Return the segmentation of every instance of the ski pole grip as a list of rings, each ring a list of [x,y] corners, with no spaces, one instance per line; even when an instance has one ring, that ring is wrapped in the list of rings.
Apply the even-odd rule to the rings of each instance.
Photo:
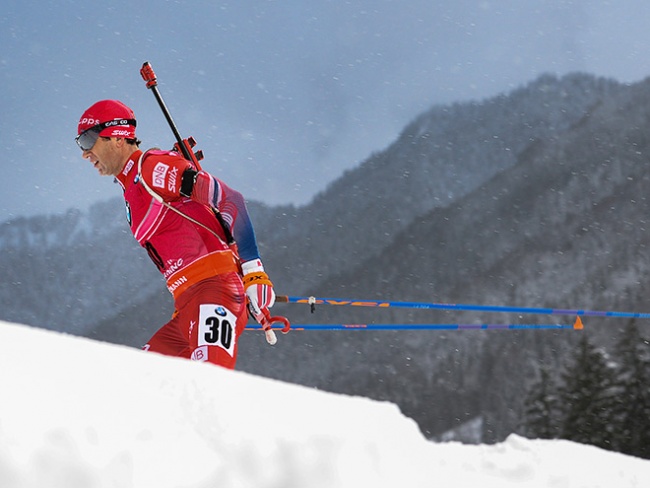
[[[147,60],[143,65],[140,71],[141,75],[143,79],[146,83],[146,87],[149,89],[157,86],[157,79],[154,71],[150,63]]]
[[[269,310],[264,308],[263,312],[263,316],[261,319],[260,323],[265,333],[267,341],[270,345],[274,345],[277,341],[277,339],[273,330],[273,326],[275,323],[279,323],[283,325],[281,330],[285,335],[290,331],[291,327],[289,320],[287,318],[280,316],[271,316]]]

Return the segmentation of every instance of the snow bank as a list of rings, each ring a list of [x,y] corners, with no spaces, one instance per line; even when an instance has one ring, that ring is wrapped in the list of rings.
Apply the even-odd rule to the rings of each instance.
[[[436,444],[426,441],[415,424],[391,404],[323,392],[215,367],[0,321],[0,484],[1,488],[186,487],[392,487],[401,486],[422,487],[445,486],[462,487],[650,487],[650,462],[564,441],[535,441],[513,436],[497,446],[471,446],[454,443]]]

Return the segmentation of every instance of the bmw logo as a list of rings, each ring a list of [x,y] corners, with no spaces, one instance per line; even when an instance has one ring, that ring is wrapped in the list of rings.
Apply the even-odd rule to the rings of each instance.
[[[131,226],[132,222],[131,210],[128,201],[125,201],[125,206],[127,222],[128,222],[129,226]]]

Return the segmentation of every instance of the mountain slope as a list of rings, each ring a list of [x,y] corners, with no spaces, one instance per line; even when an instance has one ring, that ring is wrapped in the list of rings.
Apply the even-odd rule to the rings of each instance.
[[[603,101],[586,117],[556,137],[540,140],[520,155],[516,165],[500,173],[469,194],[445,208],[439,208],[419,217],[379,254],[309,290],[316,295],[395,300],[607,310],[650,310],[649,246],[650,232],[647,223],[650,207],[645,195],[650,175],[647,159],[650,152],[650,137],[646,134],[650,119],[650,83],[643,82]],[[331,335],[319,343],[312,343],[302,359],[332,365],[317,381],[326,388],[326,379],[355,377],[353,384],[370,396],[394,398],[431,434],[453,426],[449,419],[467,419],[479,414],[486,416],[484,440],[497,440],[517,428],[523,394],[543,363],[557,369],[576,338],[576,332],[531,332],[404,333]],[[320,307],[317,318],[323,321],[363,323],[367,321],[467,321],[572,323],[574,317],[503,316],[373,309],[360,311],[338,307]],[[585,333],[603,345],[612,344],[625,321],[589,317]],[[449,405],[433,413],[421,404],[425,398],[449,398]],[[390,380],[397,372],[400,381]],[[352,354],[354,362],[345,359]]]

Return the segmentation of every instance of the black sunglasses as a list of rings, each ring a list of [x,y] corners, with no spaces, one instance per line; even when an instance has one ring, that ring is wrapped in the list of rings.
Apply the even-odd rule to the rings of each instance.
[[[116,119],[99,124],[88,129],[76,136],[75,140],[79,147],[84,151],[89,151],[95,144],[99,137],[101,131],[108,127],[119,126],[127,126],[131,125],[136,127],[136,119]]]

